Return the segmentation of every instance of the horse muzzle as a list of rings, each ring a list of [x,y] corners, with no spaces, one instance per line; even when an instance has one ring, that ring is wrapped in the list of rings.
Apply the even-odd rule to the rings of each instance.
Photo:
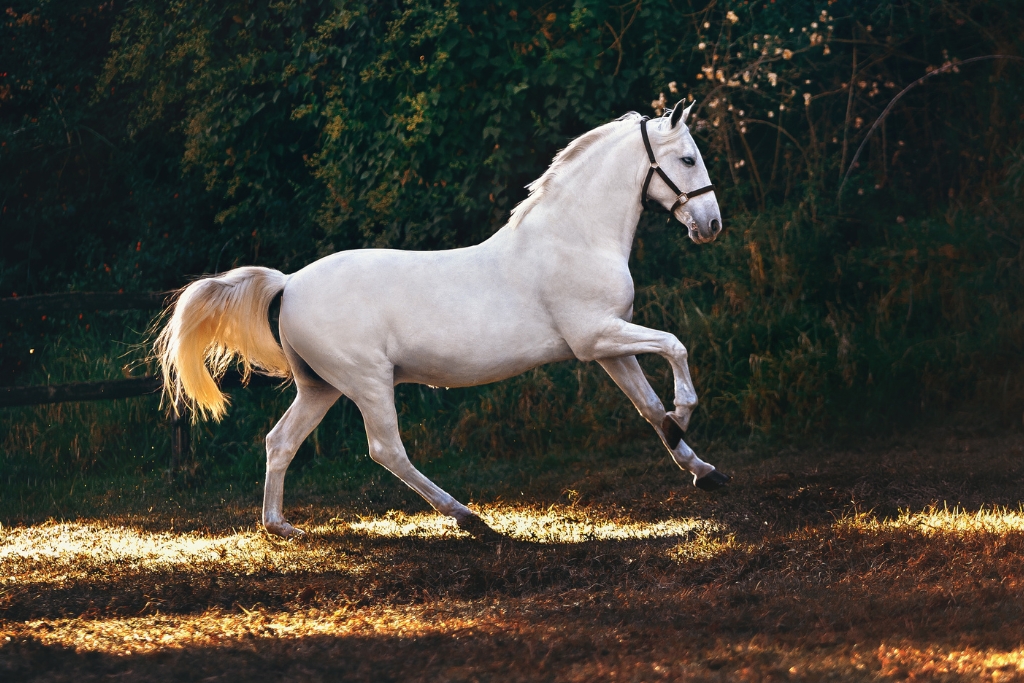
[[[687,228],[690,239],[697,244],[705,244],[714,241],[720,233],[722,229],[722,222],[717,217],[708,222],[707,226],[702,229],[699,223],[692,215],[689,211],[682,210],[677,213],[676,218]]]

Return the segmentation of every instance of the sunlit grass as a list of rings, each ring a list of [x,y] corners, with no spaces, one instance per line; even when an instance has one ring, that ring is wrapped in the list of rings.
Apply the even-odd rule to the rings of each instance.
[[[23,560],[72,563],[84,561],[94,564],[121,562],[137,565],[174,565],[213,561],[231,561],[240,557],[250,557],[260,543],[254,533],[238,533],[225,536],[209,536],[196,533],[147,533],[125,526],[63,522],[18,528],[8,531],[0,544],[0,566],[11,560]]]
[[[1019,680],[1019,675],[1024,673],[1024,648],[1017,648],[1007,651],[974,648],[952,649],[936,646],[925,646],[900,643],[881,643],[875,652],[882,675],[901,679],[910,677],[909,672],[914,672],[914,678],[930,679],[952,675],[962,676],[972,680]]]
[[[914,528],[926,533],[935,532],[958,533],[975,533],[981,531],[988,533],[1007,533],[1011,531],[1024,531],[1024,506],[1013,511],[1006,508],[985,508],[972,512],[958,508],[933,508],[920,512],[903,511],[899,517],[889,524],[895,527]]]
[[[904,510],[895,519],[880,519],[868,513],[856,514],[843,518],[842,523],[857,528],[874,531],[889,530],[914,531],[926,534],[936,533],[962,535],[979,533],[998,534],[1024,531],[1024,506],[1014,510],[1003,508],[983,508],[976,511],[967,511],[957,507],[952,508],[932,506],[919,512]]]
[[[20,635],[35,633],[44,643],[61,645],[83,651],[122,655],[198,647],[214,647],[225,642],[255,638],[259,639],[300,638],[314,636],[389,636],[410,637],[459,633],[468,630],[487,631],[499,626],[484,605],[465,606],[439,613],[437,609],[420,606],[390,606],[359,610],[346,607],[330,610],[312,608],[283,611],[265,609],[257,605],[251,609],[241,606],[231,610],[210,610],[194,615],[158,615],[122,618],[32,620],[11,631]]]
[[[627,519],[602,518],[589,511],[565,506],[553,506],[546,509],[534,509],[521,507],[489,506],[481,509],[481,515],[494,529],[514,539],[541,543],[579,543],[591,541],[615,541],[673,537],[685,537],[694,532],[718,531],[719,525],[701,519],[673,519],[643,523]],[[467,535],[457,529],[454,521],[434,513],[406,514],[394,510],[383,517],[361,519],[349,525],[351,529],[368,535],[393,538],[412,536],[419,537],[458,537]]]

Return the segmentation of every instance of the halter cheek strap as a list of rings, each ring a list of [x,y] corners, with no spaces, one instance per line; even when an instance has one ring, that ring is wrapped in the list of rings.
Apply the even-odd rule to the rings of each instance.
[[[684,192],[680,190],[659,165],[655,157],[649,138],[646,125],[649,118],[645,116],[641,120],[641,131],[644,144],[650,162],[650,166],[643,187],[641,198],[641,203],[644,209],[650,209],[648,198],[648,191],[653,176],[656,172],[670,189],[677,195],[676,200],[669,211],[672,215],[677,208],[685,204],[693,197],[715,190],[715,186],[711,184],[689,192]]]

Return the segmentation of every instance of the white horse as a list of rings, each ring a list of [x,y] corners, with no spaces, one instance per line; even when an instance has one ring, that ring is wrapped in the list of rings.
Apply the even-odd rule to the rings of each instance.
[[[188,401],[201,415],[220,419],[228,401],[213,379],[238,359],[245,369],[294,379],[297,391],[294,402],[266,437],[267,465],[262,521],[268,532],[284,537],[303,533],[287,522],[282,511],[285,472],[300,445],[343,393],[354,401],[364,418],[370,455],[437,509],[477,536],[490,531],[478,516],[419,472],[410,461],[400,437],[393,387],[405,381],[445,387],[473,386],[508,378],[543,364],[570,359],[598,361],[653,427],[679,466],[693,474],[696,486],[711,490],[730,480],[699,458],[681,438],[698,400],[688,370],[686,349],[674,335],[632,324],[634,289],[627,263],[642,208],[652,201],[671,211],[698,245],[714,240],[722,228],[721,215],[705,165],[685,123],[691,109],[680,104],[652,122],[633,112],[574,139],[530,187],[530,195],[512,211],[509,223],[480,245],[445,251],[352,250],[327,256],[288,276],[270,268],[245,267],[196,281],[183,288],[154,347],[171,399]],[[674,410],[668,413],[643,374],[635,355],[656,352],[667,360],[674,372]],[[281,293],[279,346],[267,321],[269,304]]]

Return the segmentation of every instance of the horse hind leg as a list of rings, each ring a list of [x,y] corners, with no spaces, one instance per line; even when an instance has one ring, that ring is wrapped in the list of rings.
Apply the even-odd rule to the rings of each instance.
[[[447,493],[416,469],[409,459],[400,436],[397,412],[395,407],[393,383],[380,382],[363,388],[352,397],[362,414],[368,438],[369,452],[372,459],[386,468],[425,499],[436,511],[455,519],[459,527],[477,538],[493,539],[496,535],[474,512]]]
[[[311,382],[296,374],[297,395],[294,401],[266,438],[267,464],[263,511],[263,525],[269,533],[286,538],[304,533],[287,522],[283,514],[283,494],[285,474],[290,463],[303,441],[321,421],[329,409],[341,396],[341,392],[325,382]]]

